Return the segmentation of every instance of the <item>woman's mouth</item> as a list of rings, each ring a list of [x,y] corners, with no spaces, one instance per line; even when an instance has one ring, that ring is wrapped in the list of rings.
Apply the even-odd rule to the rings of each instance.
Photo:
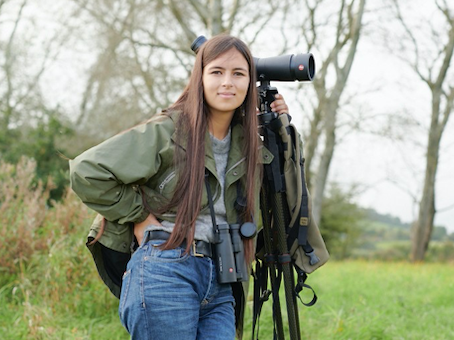
[[[229,98],[235,96],[235,94],[234,93],[224,92],[222,93],[217,94],[222,97]]]

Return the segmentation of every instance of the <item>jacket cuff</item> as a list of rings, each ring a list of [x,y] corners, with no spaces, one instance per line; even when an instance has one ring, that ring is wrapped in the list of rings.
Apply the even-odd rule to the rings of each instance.
[[[146,220],[150,213],[145,209],[143,209],[143,210],[139,217],[134,221],[132,222],[136,223],[140,223]]]

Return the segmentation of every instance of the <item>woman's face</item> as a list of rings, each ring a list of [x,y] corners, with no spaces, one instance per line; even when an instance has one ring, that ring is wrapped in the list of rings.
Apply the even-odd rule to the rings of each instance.
[[[248,63],[242,54],[234,48],[224,53],[206,65],[203,71],[203,87],[205,100],[209,108],[211,117],[222,115],[230,115],[232,118],[234,112],[243,102],[247,94],[250,80],[249,69]]]

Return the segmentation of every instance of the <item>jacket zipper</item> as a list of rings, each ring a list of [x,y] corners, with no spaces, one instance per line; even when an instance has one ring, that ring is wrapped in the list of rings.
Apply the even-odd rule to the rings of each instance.
[[[176,175],[175,171],[172,171],[163,181],[159,186],[160,193],[161,195],[165,187]]]
[[[241,159],[233,165],[228,169],[227,169],[225,173],[226,175],[240,164],[244,162],[247,159],[244,157]]]

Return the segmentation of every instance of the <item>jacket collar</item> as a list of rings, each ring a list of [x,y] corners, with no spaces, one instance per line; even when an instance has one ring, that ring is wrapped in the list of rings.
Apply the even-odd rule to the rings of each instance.
[[[243,151],[242,149],[244,137],[244,130],[240,124],[232,124],[231,141],[231,148],[229,152],[228,166],[239,162],[243,156]],[[214,157],[211,145],[211,140],[210,135],[208,129],[205,134],[205,165],[208,170],[217,177],[217,173],[216,168]],[[178,132],[176,127],[175,130],[171,138],[174,143],[179,147],[186,151],[187,147],[187,140],[185,139],[181,140],[179,144],[176,141],[176,137]],[[180,112],[170,112],[169,115],[176,125]]]

